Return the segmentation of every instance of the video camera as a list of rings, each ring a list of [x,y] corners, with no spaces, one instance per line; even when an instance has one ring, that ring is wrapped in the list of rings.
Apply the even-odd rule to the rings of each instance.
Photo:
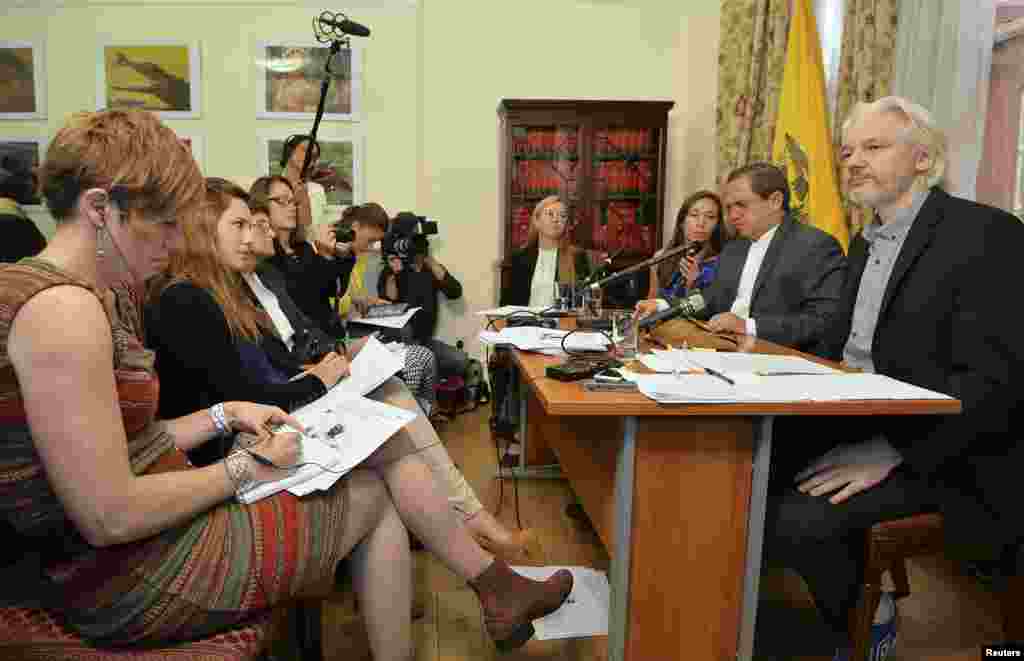
[[[389,230],[382,240],[382,251],[385,256],[396,255],[404,262],[410,262],[415,255],[427,255],[429,245],[427,236],[438,234],[437,222],[429,220],[425,217],[416,215],[410,212],[401,212],[393,219]]]

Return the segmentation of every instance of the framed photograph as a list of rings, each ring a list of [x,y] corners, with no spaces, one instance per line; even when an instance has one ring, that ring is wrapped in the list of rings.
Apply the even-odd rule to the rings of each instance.
[[[364,147],[362,135],[353,134],[346,137],[326,136],[317,135],[317,140],[321,149],[319,161],[313,168],[311,180],[324,186],[328,203],[331,207],[340,207],[363,203],[364,199],[362,169]],[[262,136],[260,145],[261,175],[282,175],[283,169],[280,163],[284,143],[289,134],[278,132]]]
[[[323,80],[327,75],[326,66],[330,51],[326,46],[309,43],[258,42],[256,50],[257,73],[255,86],[258,94],[258,118],[312,119],[317,109]],[[359,48],[341,50],[330,59],[331,78],[325,102],[323,120],[359,121],[361,111],[361,57]]]
[[[205,174],[206,170],[205,159],[205,140],[203,136],[196,133],[176,131],[179,139],[189,147],[193,156],[201,171]]]
[[[150,42],[144,43],[107,44],[101,46],[98,59],[97,94],[97,109],[112,108],[139,108],[157,112],[162,118],[196,118],[200,116],[200,63],[198,43]]]
[[[11,171],[32,171],[40,166],[43,150],[46,146],[41,138],[29,137],[0,137],[0,168]],[[37,192],[34,198],[26,206],[42,206],[42,201]]]
[[[41,41],[0,41],[0,119],[44,119],[46,115],[45,93],[46,83],[44,60],[45,50]]]

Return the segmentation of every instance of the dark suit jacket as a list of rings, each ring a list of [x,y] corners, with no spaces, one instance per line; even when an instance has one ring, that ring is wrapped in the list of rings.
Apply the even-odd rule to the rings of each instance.
[[[501,286],[499,301],[499,306],[514,305],[525,306],[529,304],[533,276],[539,252],[538,244],[535,243],[508,256],[502,265]],[[585,251],[579,250],[576,255],[575,262],[576,276],[578,280],[588,277],[592,267]]]
[[[300,309],[289,293],[287,280],[285,276],[268,262],[264,262],[257,269],[257,274],[266,287],[275,294],[282,311],[296,332],[307,332],[316,335],[322,346],[333,346],[336,339],[326,332]],[[275,333],[262,333],[260,344],[271,364],[290,378],[301,371],[301,367],[280,337]],[[252,293],[252,300],[259,305],[258,299]]]
[[[831,235],[817,228],[787,217],[779,226],[771,241],[756,279],[750,309],[750,316],[756,321],[758,337],[774,342],[804,350],[819,351],[821,341],[835,314],[846,266],[846,260],[839,244]],[[707,306],[702,314],[706,318],[729,310],[736,298],[742,272],[752,241],[745,239],[736,239],[727,243],[722,250],[717,276],[704,293]]]
[[[944,492],[941,501],[952,550],[982,558],[987,546],[1007,543],[1024,533],[1024,515],[1019,505],[1024,453],[1019,439],[1024,432],[1024,327],[1018,298],[1011,290],[1024,280],[1024,225],[1009,213],[932,190],[911,228],[889,278],[872,343],[872,357],[876,372],[956,397],[963,403],[961,416],[909,416],[875,419],[875,424],[903,454],[906,468],[932,481]],[[835,322],[827,337],[827,356],[840,360],[850,330],[858,289],[869,255],[869,247],[861,235],[851,242],[848,273]]]

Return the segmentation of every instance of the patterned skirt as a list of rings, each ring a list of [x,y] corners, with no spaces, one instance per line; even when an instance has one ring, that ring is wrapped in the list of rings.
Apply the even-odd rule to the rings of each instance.
[[[326,593],[333,584],[335,569],[342,557],[340,541],[344,530],[348,486],[344,477],[329,490],[298,498],[285,491],[250,505],[227,501],[184,525],[143,541],[97,549],[48,570],[63,603],[53,605],[72,629],[85,638],[102,645],[173,642],[204,637],[247,620],[267,608],[311,592]],[[166,453],[149,472],[187,469],[181,454]]]

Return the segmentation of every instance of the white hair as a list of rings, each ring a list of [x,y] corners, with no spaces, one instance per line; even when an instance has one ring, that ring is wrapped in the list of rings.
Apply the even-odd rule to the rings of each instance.
[[[921,188],[943,185],[947,167],[947,140],[945,135],[936,125],[930,112],[922,106],[903,97],[895,96],[887,96],[872,102],[860,102],[855,105],[841,127],[841,133],[844,143],[849,129],[860,121],[866,116],[878,113],[893,113],[902,115],[907,121],[908,125],[901,138],[925,149],[931,157],[931,168],[918,178],[917,185]]]

